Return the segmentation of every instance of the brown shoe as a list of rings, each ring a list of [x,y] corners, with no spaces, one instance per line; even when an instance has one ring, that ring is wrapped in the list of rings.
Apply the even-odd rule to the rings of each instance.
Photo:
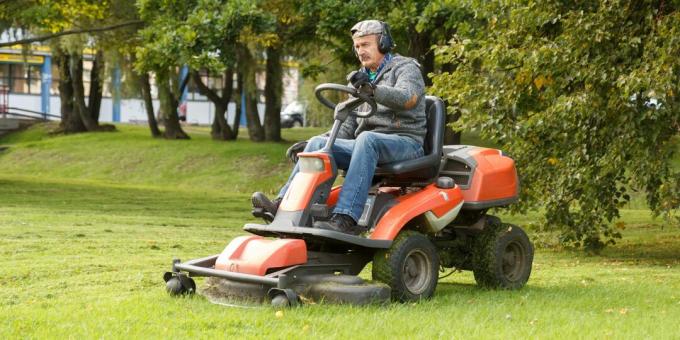
[[[261,208],[265,212],[275,216],[279,206],[281,202],[281,198],[277,198],[272,201],[267,198],[263,193],[259,192],[255,192],[251,197],[252,204],[254,209]]]

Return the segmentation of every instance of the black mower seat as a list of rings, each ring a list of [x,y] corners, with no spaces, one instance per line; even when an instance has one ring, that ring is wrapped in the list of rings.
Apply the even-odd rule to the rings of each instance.
[[[443,140],[445,128],[445,120],[446,110],[444,102],[439,98],[432,96],[426,96],[426,108],[427,132],[424,142],[424,156],[416,159],[404,161],[382,164],[377,168],[374,177],[374,183],[377,181],[382,181],[386,184],[397,185],[413,185],[419,183],[431,183],[438,174],[443,152]]]

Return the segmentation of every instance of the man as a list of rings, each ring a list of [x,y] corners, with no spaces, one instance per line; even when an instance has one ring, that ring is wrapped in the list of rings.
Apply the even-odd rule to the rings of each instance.
[[[365,230],[355,225],[362,213],[377,165],[392,162],[418,158],[424,154],[422,146],[426,131],[425,98],[424,94],[425,84],[416,60],[389,53],[394,46],[387,23],[375,20],[366,20],[358,23],[351,29],[354,51],[363,66],[359,71],[351,73],[348,80],[358,89],[373,96],[378,105],[377,113],[368,118],[358,118],[351,116],[342,124],[341,129],[332,151],[338,167],[347,171],[343,187],[331,218],[327,221],[315,221],[314,227],[357,235]],[[261,192],[254,193],[252,199],[254,207],[261,208],[274,215],[292,179],[299,170],[296,164],[290,177],[273,202],[268,200]],[[313,138],[305,145],[304,152],[320,150],[326,143],[326,137],[318,136]]]

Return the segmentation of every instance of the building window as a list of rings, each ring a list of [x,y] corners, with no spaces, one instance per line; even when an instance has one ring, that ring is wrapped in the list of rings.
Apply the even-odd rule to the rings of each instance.
[[[10,72],[9,68],[10,64],[0,64],[0,85],[8,86],[9,88],[10,82]]]
[[[55,63],[54,62],[51,66],[51,77],[50,94],[55,96],[59,95],[59,86],[60,76],[59,69]]]
[[[8,86],[10,93],[23,94],[41,94],[41,87],[42,83],[41,76],[40,65],[18,64],[0,64],[0,85],[4,85]]]

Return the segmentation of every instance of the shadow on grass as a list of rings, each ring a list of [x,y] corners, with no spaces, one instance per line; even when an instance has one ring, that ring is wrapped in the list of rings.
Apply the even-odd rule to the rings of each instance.
[[[598,257],[614,263],[624,263],[628,265],[663,265],[676,264],[680,263],[680,235],[668,235],[668,239],[664,240],[657,240],[653,242],[649,241],[645,242],[638,242],[622,245],[606,248]]]

